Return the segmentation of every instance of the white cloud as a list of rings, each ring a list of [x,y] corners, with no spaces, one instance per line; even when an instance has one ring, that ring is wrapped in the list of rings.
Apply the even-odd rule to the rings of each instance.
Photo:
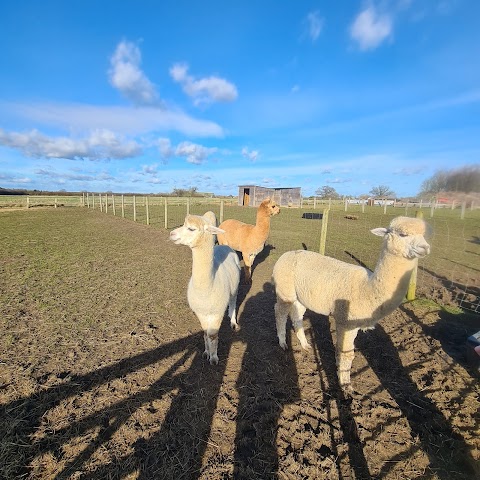
[[[248,148],[249,147],[243,147],[241,152],[243,156],[253,162],[255,162],[258,157],[259,153],[257,150],[250,151]]]
[[[162,158],[166,160],[172,156],[173,156],[174,152],[170,140],[167,138],[161,138],[157,140],[157,145]]]
[[[0,172],[0,180],[5,183],[12,184],[28,184],[32,182],[31,178],[25,177],[17,177],[13,175],[9,175],[1,174]]]
[[[119,159],[132,157],[141,154],[142,150],[139,144],[131,140],[126,140],[107,130],[101,130],[95,131],[88,137],[79,139],[75,139],[64,137],[50,137],[42,134],[37,130],[32,130],[25,133],[7,132],[0,128],[0,144],[20,151],[25,155],[30,157],[39,158],[86,159],[92,160]]]
[[[8,113],[14,116],[23,118],[36,123],[40,123],[75,131],[89,131],[93,129],[107,129],[127,135],[136,135],[154,131],[175,131],[188,136],[214,136],[219,137],[223,135],[223,129],[214,122],[197,119],[177,110],[168,110],[143,107],[133,109],[130,107],[100,106],[81,104],[30,103],[20,104],[0,103],[0,107],[3,114]]]
[[[360,50],[367,50],[376,48],[387,38],[391,35],[393,27],[391,17],[387,14],[381,14],[376,11],[372,4],[358,14],[350,28],[350,36],[358,43]]]
[[[324,19],[320,15],[318,11],[309,12],[306,18],[307,33],[312,42],[315,42],[319,36],[323,28],[324,23]]]
[[[141,60],[141,53],[139,48],[133,43],[126,41],[122,41],[118,45],[110,60],[111,66],[109,73],[110,83],[122,93],[125,97],[136,105],[158,105],[159,101],[159,97],[154,85],[147,77],[140,68]]]
[[[186,157],[187,162],[194,164],[200,164],[204,163],[208,156],[218,150],[215,148],[210,148],[206,147],[186,141],[178,144],[175,150],[175,155],[181,157]]]
[[[214,102],[230,102],[236,99],[238,95],[237,89],[235,85],[222,78],[213,76],[197,79],[188,74],[188,64],[176,63],[170,69],[170,75],[174,81],[181,84],[184,92],[193,99],[195,105],[206,104]]]

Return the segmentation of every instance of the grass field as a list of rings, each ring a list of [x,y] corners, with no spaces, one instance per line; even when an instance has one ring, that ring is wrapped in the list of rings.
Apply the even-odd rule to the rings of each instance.
[[[435,216],[431,258],[421,264],[421,276],[438,282],[435,287],[419,284],[419,300],[403,305],[372,331],[359,335],[352,373],[355,396],[346,400],[337,384],[334,354],[335,332],[326,317],[306,312],[307,335],[314,351],[302,352],[295,337],[288,340],[292,348],[285,353],[277,345],[273,312],[274,294],[269,277],[276,259],[285,248],[316,248],[322,222],[298,218],[298,210],[286,210],[273,219],[269,245],[254,268],[252,286],[242,285],[238,301],[239,333],[231,332],[226,322],[219,335],[219,365],[213,368],[202,359],[203,339],[199,323],[185,301],[191,265],[190,251],[167,240],[169,231],[84,208],[35,209],[0,212],[0,478],[11,479],[251,479],[337,479],[356,478],[397,480],[418,479],[471,480],[480,474],[479,414],[480,396],[479,382],[466,358],[465,339],[480,328],[480,317],[461,310],[448,289],[451,276],[467,271],[468,288],[478,296],[478,219],[463,221]],[[381,243],[367,230],[388,224],[390,215],[346,220],[340,210],[330,218],[326,253],[373,266]],[[452,304],[448,309],[430,300],[443,296]],[[254,209],[239,209],[247,222],[254,218]]]

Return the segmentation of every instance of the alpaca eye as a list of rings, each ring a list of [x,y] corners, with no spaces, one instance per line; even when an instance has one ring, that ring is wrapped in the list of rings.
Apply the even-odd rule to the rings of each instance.
[[[190,231],[193,231],[191,232],[195,231],[195,228],[190,227],[186,228]]]
[[[402,237],[408,237],[408,234],[403,233],[399,233],[399,236]]]

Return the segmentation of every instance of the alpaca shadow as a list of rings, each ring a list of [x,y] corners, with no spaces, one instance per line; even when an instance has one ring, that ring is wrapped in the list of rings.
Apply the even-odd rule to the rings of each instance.
[[[88,444],[53,477],[57,480],[71,478],[75,472],[81,472],[83,479],[117,478],[138,472],[138,479],[156,479],[187,478],[197,478],[210,431],[217,398],[222,381],[232,337],[229,326],[224,320],[220,333],[219,351],[220,363],[215,367],[208,364],[203,357],[203,333],[197,333],[135,356],[124,359],[112,366],[102,368],[85,375],[76,375],[63,383],[0,407],[0,419],[7,422],[13,411],[18,418],[22,418],[12,433],[8,424],[4,427],[2,461],[23,465],[11,472],[11,478],[27,477],[30,473],[29,466],[36,457],[50,454],[58,460],[62,457],[64,449],[82,437],[91,438]],[[67,425],[50,432],[39,440],[32,440],[48,412],[65,403],[81,401],[81,395],[104,385],[108,388],[110,383],[166,359],[175,357],[167,371],[148,387],[105,407],[82,416],[77,421],[74,415]],[[151,414],[156,412],[156,403],[173,398],[158,433],[143,439],[140,432],[133,446],[134,452],[113,458],[99,467],[85,466],[100,452],[108,450],[108,443],[124,424],[132,421],[132,414],[145,407]],[[19,453],[22,457],[18,463]]]
[[[440,308],[438,311],[439,321],[432,325],[427,325],[413,312],[401,306],[402,311],[411,318],[414,323],[418,325],[426,336],[433,338],[439,341],[444,352],[448,355],[457,363],[463,366],[466,370],[473,378],[477,378],[478,372],[474,371],[467,358],[467,338],[477,332],[480,328],[480,318],[478,315],[465,313],[459,314],[451,314]]]
[[[475,286],[470,285],[467,287],[466,285],[453,281],[449,279],[444,276],[440,275],[433,271],[423,267],[422,270],[438,280],[445,289],[449,291],[456,291],[461,292],[462,298],[458,299],[459,298],[455,299],[456,304],[458,302],[461,306],[475,310],[475,308],[480,302],[480,288]],[[468,300],[468,296],[472,295],[476,299]]]
[[[369,472],[368,464],[358,432],[358,427],[352,409],[352,398],[346,397],[340,386],[337,373],[335,346],[331,334],[326,334],[330,329],[329,317],[321,315],[308,311],[308,315],[311,319],[312,345],[318,364],[325,373],[326,383],[320,375],[320,381],[322,389],[326,394],[325,408],[326,414],[332,425],[330,433],[334,457],[339,459],[337,465],[339,478],[348,478],[352,476],[350,470],[354,472],[354,478],[365,480],[372,478]],[[341,454],[336,447],[334,425],[336,423],[335,416],[328,398],[335,402],[338,413],[338,421],[343,436],[348,445],[348,465],[345,465],[345,461],[340,461]]]
[[[264,283],[263,291],[248,299],[241,316],[242,329],[240,333],[241,340],[247,344],[236,386],[239,393],[239,402],[237,414],[234,462],[234,479],[239,480],[247,479],[270,480],[278,479],[279,463],[277,441],[278,421],[284,406],[298,401],[300,397],[297,373],[292,351],[283,352],[273,340],[276,336],[274,311],[272,307],[275,301],[275,297],[272,284]]]
[[[383,386],[394,400],[409,423],[412,433],[412,437],[419,439],[421,447],[428,457],[430,462],[430,469],[442,480],[451,480],[455,478],[468,478],[468,474],[457,475],[457,472],[469,472],[473,479],[475,474],[473,467],[474,461],[468,451],[468,447],[461,436],[453,431],[448,421],[432,400],[425,395],[411,378],[408,369],[403,366],[397,350],[390,337],[381,326],[377,325],[375,329],[369,332],[359,332],[356,343],[356,350],[362,353]],[[382,467],[379,478],[384,478],[395,464],[400,461],[407,461],[413,451],[408,451],[398,457],[393,458]]]
[[[361,352],[385,389],[396,402],[410,426],[413,437],[419,437],[421,448],[428,456],[431,469],[443,480],[451,480],[455,478],[466,478],[463,476],[455,477],[454,472],[469,472],[473,475],[473,460],[462,437],[453,431],[445,417],[432,401],[421,392],[418,387],[411,379],[408,372],[401,362],[398,352],[389,336],[378,324],[375,329],[366,333],[360,331],[357,337],[355,350]],[[330,329],[328,317],[312,314],[312,326],[315,349],[319,363],[323,367],[338,408],[339,421],[343,435],[348,443],[350,468],[355,472],[355,478],[371,479],[367,461],[358,432],[357,424],[351,408],[352,400],[345,397],[339,385],[335,357],[335,347],[330,335],[325,335]],[[414,453],[411,449],[385,463],[378,478],[384,478],[397,462],[406,461]],[[349,310],[349,301],[337,299],[333,316],[338,318],[341,313]],[[342,465],[338,464],[341,476]]]

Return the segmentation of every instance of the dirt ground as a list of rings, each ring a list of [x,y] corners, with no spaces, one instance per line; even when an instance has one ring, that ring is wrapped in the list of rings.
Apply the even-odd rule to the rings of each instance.
[[[465,338],[480,329],[480,316],[450,313],[432,302],[421,300],[404,304],[372,331],[358,334],[352,371],[353,397],[344,397],[337,383],[334,350],[335,332],[327,317],[306,312],[307,335],[314,349],[303,352],[294,334],[287,340],[291,348],[285,353],[277,344],[273,306],[274,294],[270,278],[274,262],[267,248],[256,264],[252,286],[242,285],[238,299],[240,332],[231,332],[226,319],[219,336],[219,364],[211,367],[202,356],[204,339],[198,321],[188,306],[185,293],[192,263],[189,249],[169,242],[167,232],[81,208],[3,213],[0,217],[0,416],[0,479],[191,479],[214,480],[239,479],[412,479],[471,480],[480,477],[480,390],[477,376],[466,360]]]

